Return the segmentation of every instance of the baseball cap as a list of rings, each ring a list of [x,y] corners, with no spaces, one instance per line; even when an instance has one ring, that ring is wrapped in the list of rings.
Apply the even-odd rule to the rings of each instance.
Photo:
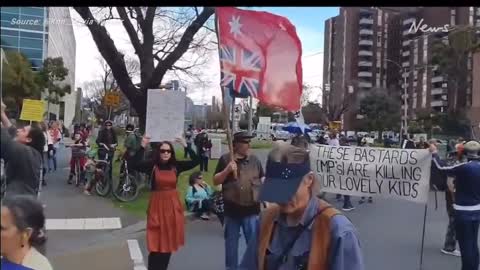
[[[260,189],[259,200],[274,203],[286,203],[290,201],[297,191],[305,175],[311,172],[308,150],[307,152],[306,149],[287,144],[282,144],[276,146],[270,153],[267,162],[265,180]]]
[[[243,140],[250,139],[254,138],[255,137],[251,135],[246,131],[238,131],[240,132],[236,132],[233,136],[233,142],[239,142]]]

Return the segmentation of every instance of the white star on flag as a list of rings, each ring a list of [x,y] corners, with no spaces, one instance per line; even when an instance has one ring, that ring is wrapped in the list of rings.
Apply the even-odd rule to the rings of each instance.
[[[234,33],[233,34],[236,39],[237,34],[240,35],[241,35],[241,29],[242,25],[240,22],[240,16],[234,17],[236,16],[232,16],[230,23],[229,21],[230,29],[230,33]]]

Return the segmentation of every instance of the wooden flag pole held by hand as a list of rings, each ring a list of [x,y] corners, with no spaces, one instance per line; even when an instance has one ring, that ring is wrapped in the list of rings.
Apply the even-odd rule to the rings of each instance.
[[[230,108],[228,108],[226,100],[225,101],[226,90],[221,84],[220,86],[222,93],[222,105],[225,113],[224,114],[225,122],[227,125],[226,129],[227,141],[231,160],[234,161],[235,159],[233,148],[232,136],[231,129],[229,123],[229,118]],[[215,30],[217,38],[219,54],[221,53],[220,46],[219,31],[218,24],[217,9],[215,9]],[[234,178],[238,179],[238,173],[239,172],[235,171],[233,172]],[[232,119],[232,124],[233,122],[233,117]],[[230,105],[233,106],[233,104]]]

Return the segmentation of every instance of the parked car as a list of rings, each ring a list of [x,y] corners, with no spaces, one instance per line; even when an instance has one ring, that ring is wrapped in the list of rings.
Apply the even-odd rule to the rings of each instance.
[[[292,138],[292,134],[282,129],[285,125],[283,124],[272,124],[271,138],[274,141],[281,140],[286,141]]]

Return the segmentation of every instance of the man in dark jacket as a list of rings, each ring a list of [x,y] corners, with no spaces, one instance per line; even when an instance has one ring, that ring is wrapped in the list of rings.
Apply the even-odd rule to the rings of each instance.
[[[1,145],[1,149],[0,154],[5,163],[6,185],[6,196],[18,194],[32,195],[37,196],[40,181],[42,158],[41,154],[45,144],[45,138],[41,128],[30,126],[26,126],[18,130],[14,141],[6,129],[12,126],[5,113],[5,106],[2,102],[1,113],[1,120],[2,124],[0,141]]]

